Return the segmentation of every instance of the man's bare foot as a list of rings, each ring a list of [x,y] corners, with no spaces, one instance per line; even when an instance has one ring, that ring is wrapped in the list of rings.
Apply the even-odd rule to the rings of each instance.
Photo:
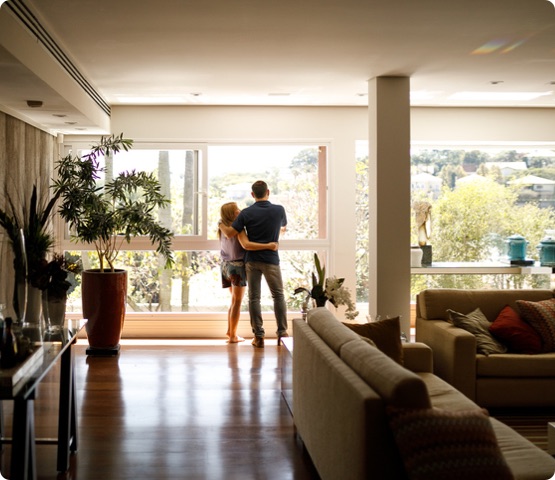
[[[230,340],[229,338],[228,343],[239,343],[244,341],[246,340],[242,337],[238,336],[233,336],[235,337],[230,337]]]

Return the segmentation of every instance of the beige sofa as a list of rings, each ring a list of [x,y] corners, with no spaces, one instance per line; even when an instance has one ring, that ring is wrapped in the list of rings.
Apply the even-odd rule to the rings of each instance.
[[[553,298],[554,292],[548,289],[502,290],[427,289],[418,294],[416,308],[416,341],[429,345],[433,351],[434,373],[452,385],[482,407],[550,406],[555,408],[555,353],[545,353],[533,355],[512,353],[487,355],[477,354],[476,338],[473,334],[449,324],[447,308],[465,314],[479,308],[492,323],[507,304],[518,310],[515,300],[526,300],[535,302]]]
[[[423,344],[411,343],[403,345],[404,367],[397,363],[342,324],[327,309],[321,307],[309,311],[307,322],[297,319],[293,321],[293,413],[297,434],[303,442],[322,480],[377,478],[381,480],[398,480],[408,477],[386,413],[386,405],[394,405],[400,408],[425,408],[425,403],[441,409],[460,412],[479,408],[472,401],[432,373],[432,358],[430,348]],[[485,422],[489,429],[491,424],[502,455],[515,479],[545,480],[555,473],[555,460],[510,428],[495,419],[486,417]]]

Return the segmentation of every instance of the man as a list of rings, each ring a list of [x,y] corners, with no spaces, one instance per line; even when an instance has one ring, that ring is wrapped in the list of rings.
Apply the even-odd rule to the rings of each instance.
[[[249,311],[252,330],[254,334],[252,345],[258,348],[264,348],[264,332],[261,308],[261,279],[263,275],[273,298],[277,329],[278,345],[281,345],[281,338],[287,335],[287,309],[283,289],[283,285],[278,252],[270,250],[246,251],[245,260],[248,289]],[[234,236],[246,229],[250,241],[262,243],[278,242],[280,233],[285,231],[287,221],[284,206],[273,204],[269,201],[270,191],[266,183],[260,180],[253,183],[251,194],[255,200],[254,204],[242,210],[231,226],[222,230],[229,237]]]

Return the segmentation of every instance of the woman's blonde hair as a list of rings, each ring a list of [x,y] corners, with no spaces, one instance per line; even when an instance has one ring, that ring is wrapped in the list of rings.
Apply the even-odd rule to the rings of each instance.
[[[220,211],[220,218],[223,224],[227,226],[231,226],[231,225],[235,219],[238,206],[236,202],[229,202],[222,205]],[[218,227],[218,238],[221,238],[221,231]]]

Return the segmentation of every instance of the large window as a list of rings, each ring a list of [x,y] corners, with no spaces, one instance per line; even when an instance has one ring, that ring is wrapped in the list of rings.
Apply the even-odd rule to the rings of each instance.
[[[443,262],[502,262],[506,256],[506,239],[513,234],[523,235],[529,243],[526,257],[533,260],[539,260],[537,247],[547,231],[555,225],[555,156],[553,150],[521,146],[497,147],[413,147],[411,157],[412,179],[411,197],[413,202],[426,201],[432,206],[432,231],[431,242],[434,261]],[[500,288],[549,287],[550,279],[548,275],[412,275],[412,295],[426,287],[481,288]],[[416,229],[413,222],[411,230],[412,243],[416,243]]]
[[[250,194],[252,182],[261,179],[267,182],[271,191],[270,201],[284,205],[288,218],[287,232],[280,243],[280,254],[286,292],[291,310],[298,310],[300,299],[293,296],[294,289],[309,282],[306,265],[312,265],[313,253],[327,256],[327,145],[160,145],[135,143],[133,150],[105,159],[106,173],[100,180],[99,184],[123,171],[134,169],[152,172],[159,178],[164,192],[171,200],[171,208],[159,213],[159,219],[174,231],[175,268],[171,272],[161,269],[161,260],[153,253],[147,238],[133,239],[129,249],[121,252],[117,263],[128,270],[129,280],[128,312],[225,312],[229,303],[229,292],[221,288],[219,265],[219,245],[216,234],[220,207],[225,202],[236,201],[241,209],[254,202]],[[88,246],[71,244],[66,233],[64,248],[81,254],[85,267],[95,266],[95,256]],[[263,305],[266,310],[272,310],[271,297],[263,282]],[[70,308],[77,312],[80,308],[80,289],[78,285]],[[87,152],[73,146],[73,151],[81,155]]]
[[[529,243],[527,252],[529,259],[538,260],[538,246],[548,230],[555,228],[555,151],[549,147],[517,145],[501,147],[477,146],[413,145],[411,152],[411,204],[406,207],[411,209],[411,243],[418,243],[413,208],[414,202],[429,202],[432,208],[431,242],[434,262],[502,262],[506,254],[506,238],[514,234],[523,235]],[[550,275],[445,275],[411,275],[411,296],[413,300],[418,292],[425,288],[437,287],[450,288],[499,288],[550,287]],[[368,241],[368,142],[362,141],[357,144],[357,303],[367,302],[368,259],[366,258]]]

